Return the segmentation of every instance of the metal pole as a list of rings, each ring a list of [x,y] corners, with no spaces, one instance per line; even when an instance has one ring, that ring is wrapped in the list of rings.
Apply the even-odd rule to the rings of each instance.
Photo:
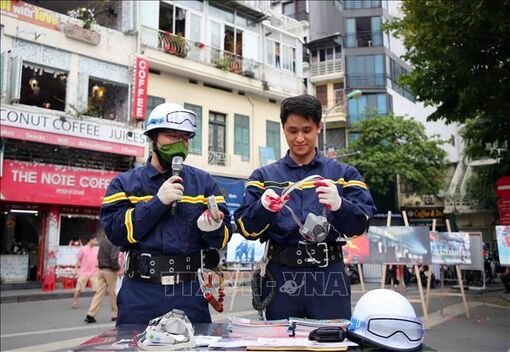
[[[323,126],[323,155],[326,156],[326,133],[327,129],[326,125],[327,121],[327,113],[324,117]]]
[[[326,130],[327,124],[327,118],[332,110],[336,107],[343,104],[347,101],[347,99],[343,99],[342,101],[335,104],[330,108],[328,110],[324,117],[323,122],[323,154],[326,155],[327,148],[326,146],[327,136],[326,138],[327,128]]]

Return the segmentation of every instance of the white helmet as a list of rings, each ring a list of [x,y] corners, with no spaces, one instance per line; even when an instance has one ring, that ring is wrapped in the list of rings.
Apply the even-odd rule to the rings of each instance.
[[[351,319],[351,323],[348,329],[348,335],[355,340],[359,339],[389,350],[400,351],[414,351],[420,349],[424,338],[424,330],[422,321],[416,317],[416,314],[410,302],[402,295],[392,290],[382,289],[376,289],[368,292],[362,296],[355,306]]]
[[[144,133],[147,135],[149,131],[160,129],[169,129],[189,132],[192,139],[195,134],[195,132],[197,125],[197,119],[196,115],[193,111],[185,109],[180,105],[173,103],[163,103],[154,108],[146,122],[146,127]]]

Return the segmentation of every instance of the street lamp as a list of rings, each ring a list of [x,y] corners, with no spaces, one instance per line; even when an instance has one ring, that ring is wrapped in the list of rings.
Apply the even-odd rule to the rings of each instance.
[[[327,148],[326,144],[327,138],[326,136],[327,132],[326,125],[328,116],[333,109],[340,105],[345,104],[348,100],[353,99],[358,99],[362,95],[362,91],[360,90],[354,90],[348,94],[347,95],[342,101],[338,102],[335,104],[330,108],[328,110],[324,117],[323,126],[323,154],[326,155]]]

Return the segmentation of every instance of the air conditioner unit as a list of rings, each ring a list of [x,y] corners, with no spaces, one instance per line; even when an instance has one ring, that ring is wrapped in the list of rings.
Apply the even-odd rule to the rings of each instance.
[[[426,205],[430,205],[434,204],[434,196],[424,196],[424,201]]]

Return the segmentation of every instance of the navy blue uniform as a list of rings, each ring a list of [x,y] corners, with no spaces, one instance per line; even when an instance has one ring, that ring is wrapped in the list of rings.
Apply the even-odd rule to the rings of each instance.
[[[109,186],[102,204],[100,213],[101,223],[110,241],[123,250],[154,255],[188,255],[207,248],[224,248],[231,237],[230,216],[224,200],[217,185],[208,173],[184,164],[180,175],[183,179],[184,197],[179,201],[174,217],[170,213],[170,206],[164,205],[156,195],[163,182],[168,179],[149,163],[146,166],[122,173],[113,179]],[[117,325],[129,323],[138,323],[147,324],[149,320],[166,313],[175,308],[185,311],[192,322],[210,322],[210,315],[207,302],[203,297],[197,281],[190,281],[168,286],[137,281],[125,277],[118,298],[119,311]],[[200,231],[196,223],[198,218],[207,208],[206,198],[211,195],[215,195],[220,209],[225,215],[222,226],[217,230],[209,232]]]
[[[328,222],[337,230],[330,230],[326,242],[333,245],[340,233],[348,237],[363,235],[368,230],[369,222],[375,210],[374,202],[366,185],[357,170],[353,167],[322,156],[317,150],[317,155],[309,164],[300,166],[288,155],[274,163],[255,170],[247,183],[242,205],[234,214],[240,233],[247,239],[264,241],[269,240],[273,243],[285,246],[298,246],[298,242],[303,240],[298,226],[285,206],[281,211],[274,213],[264,208],[260,199],[265,190],[270,188],[280,195],[285,187],[312,175],[319,175],[335,183],[342,201],[339,211],[327,211]],[[316,267],[303,269],[270,263],[267,268],[273,276],[277,284],[275,297],[266,310],[267,319],[279,319],[293,316],[322,319],[343,318],[350,319],[350,286],[342,261],[323,268]],[[319,202],[314,181],[310,181],[291,193],[287,204],[303,222],[309,213],[322,215],[322,206]],[[267,295],[267,286],[264,291]]]

